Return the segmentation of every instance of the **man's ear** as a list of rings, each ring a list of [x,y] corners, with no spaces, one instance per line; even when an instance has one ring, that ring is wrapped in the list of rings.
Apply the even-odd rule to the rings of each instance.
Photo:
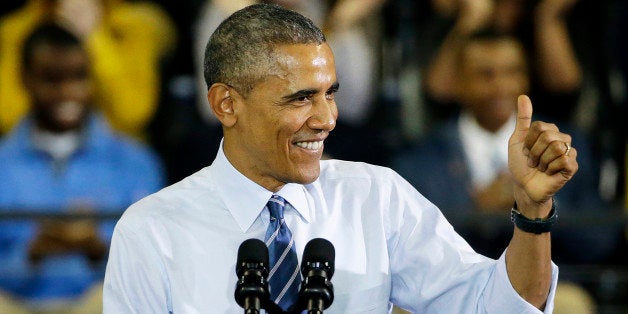
[[[237,119],[234,113],[234,99],[231,93],[234,92],[230,87],[223,83],[215,83],[208,89],[207,98],[214,114],[226,128],[234,125]]]

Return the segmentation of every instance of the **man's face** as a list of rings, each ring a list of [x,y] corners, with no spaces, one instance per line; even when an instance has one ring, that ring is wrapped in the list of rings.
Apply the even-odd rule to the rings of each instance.
[[[43,44],[35,47],[30,66],[25,69],[23,79],[32,101],[32,110],[39,126],[53,132],[61,132],[75,129],[80,127],[87,111],[87,105],[91,101],[92,91],[92,83],[89,73],[89,64],[87,54],[79,46],[67,47],[62,47]]]
[[[513,40],[504,39],[502,40],[480,40],[470,43],[464,48],[460,70],[458,94],[459,101],[471,111],[480,125],[490,131],[496,131],[510,118],[516,107],[517,96],[528,91],[528,76],[525,59],[521,46]]]
[[[234,103],[234,113],[237,120],[234,126],[225,131],[225,153],[232,164],[247,177],[269,190],[276,191],[286,183],[310,183],[317,179],[320,173],[319,161],[323,152],[323,141],[335,127],[337,111],[334,95],[338,88],[333,55],[328,45],[324,43],[320,45],[310,44],[284,45],[276,47],[277,63],[271,74],[256,85],[246,98],[236,93],[231,93]]]

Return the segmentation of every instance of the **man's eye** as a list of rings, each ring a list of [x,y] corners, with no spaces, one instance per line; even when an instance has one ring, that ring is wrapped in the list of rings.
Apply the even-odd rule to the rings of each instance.
[[[325,96],[327,100],[332,100],[336,97],[335,96],[336,91],[335,90],[331,90],[326,92]]]
[[[306,95],[308,96],[302,96],[295,98],[294,99],[295,102],[306,102],[310,101],[312,97],[311,95]]]

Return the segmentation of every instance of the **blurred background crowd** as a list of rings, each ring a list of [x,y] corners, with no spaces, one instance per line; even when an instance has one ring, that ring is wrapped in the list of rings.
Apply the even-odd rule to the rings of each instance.
[[[324,149],[330,158],[368,162],[393,168],[435,204],[478,252],[497,259],[513,232],[508,216],[514,199],[507,169],[507,141],[513,127],[516,98],[522,92],[531,96],[536,118],[550,121],[572,134],[580,165],[579,173],[555,198],[561,219],[553,235],[553,260],[559,265],[561,282],[556,302],[556,313],[628,313],[628,225],[626,108],[628,104],[628,1],[619,0],[265,0],[302,12],[322,28],[335,55],[340,89],[336,96],[340,118]],[[212,163],[221,138],[221,127],[211,114],[202,77],[204,48],[209,36],[224,18],[255,0],[13,0],[0,3],[0,313],[100,313],[100,291],[109,240],[116,218],[133,202]]]

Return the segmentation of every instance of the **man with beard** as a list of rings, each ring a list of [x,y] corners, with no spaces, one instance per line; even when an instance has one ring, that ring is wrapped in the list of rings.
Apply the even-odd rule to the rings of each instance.
[[[437,205],[452,222],[457,231],[480,253],[496,259],[510,239],[511,227],[506,225],[499,226],[490,222],[469,224],[455,218],[471,213],[500,215],[507,217],[514,201],[513,192],[514,183],[508,168],[508,141],[516,122],[516,97],[529,91],[529,69],[524,48],[516,37],[487,29],[472,34],[461,43],[456,65],[455,99],[461,110],[457,116],[435,127],[430,134],[395,158],[391,167],[397,171],[425,196]],[[606,226],[591,226],[584,230],[560,225],[552,231],[554,260],[564,263],[591,263],[602,262],[611,257],[618,244],[619,229]],[[597,177],[588,142],[582,133],[563,123],[559,128],[568,130],[573,136],[573,144],[579,148],[579,161],[588,166],[579,170],[580,174],[553,197],[572,216],[600,210],[610,210],[612,206],[603,203],[596,189]]]
[[[72,212],[110,214],[115,216],[131,203],[161,187],[163,181],[160,162],[154,154],[145,147],[111,131],[102,116],[91,108],[93,100],[93,86],[88,55],[77,38],[64,28],[51,24],[45,24],[36,28],[24,43],[22,55],[23,66],[21,79],[30,97],[30,113],[0,144],[0,210],[4,213],[36,212],[43,215]],[[0,221],[0,293],[17,307],[38,311],[73,311],[93,293],[98,293],[102,275],[103,264],[114,225],[114,221],[97,222],[90,220],[61,220],[48,219],[40,221],[10,220]]]

